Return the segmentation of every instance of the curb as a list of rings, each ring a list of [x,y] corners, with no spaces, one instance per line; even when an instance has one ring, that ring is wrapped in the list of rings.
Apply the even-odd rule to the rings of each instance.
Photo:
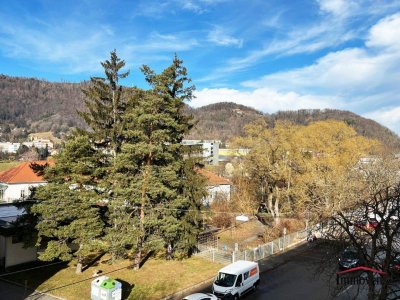
[[[289,260],[285,260],[275,264],[273,263],[269,264],[269,265],[264,267],[262,264],[263,261],[266,262],[271,259],[273,259],[297,247],[307,243],[305,239],[292,244],[281,251],[273,254],[258,261],[260,266],[260,274],[273,270],[282,265],[286,263]],[[204,290],[206,288],[214,281],[215,276],[210,278],[196,284],[187,288],[181,290],[175,293],[162,298],[162,300],[177,300],[182,299],[183,296]]]

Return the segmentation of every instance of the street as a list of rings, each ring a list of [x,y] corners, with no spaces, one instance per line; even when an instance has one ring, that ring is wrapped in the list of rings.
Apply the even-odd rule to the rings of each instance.
[[[269,260],[260,262],[260,284],[257,291],[245,295],[241,299],[257,300],[268,299],[281,300],[292,299],[300,300],[319,299],[337,299],[341,300],[360,299],[366,299],[367,291],[367,286],[347,285],[336,285],[336,272],[338,271],[337,258],[337,253],[324,244],[320,245],[303,245],[299,247],[290,254],[284,253],[281,255],[284,259],[276,257],[275,260],[280,259],[279,264],[272,268],[268,268]],[[211,292],[211,286],[210,286],[202,292]]]

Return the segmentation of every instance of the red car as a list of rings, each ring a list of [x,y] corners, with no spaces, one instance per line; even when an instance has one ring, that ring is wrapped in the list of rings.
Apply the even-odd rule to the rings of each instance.
[[[354,224],[355,227],[361,229],[374,230],[379,226],[379,222],[374,218],[370,218],[367,220],[363,220],[355,221]]]

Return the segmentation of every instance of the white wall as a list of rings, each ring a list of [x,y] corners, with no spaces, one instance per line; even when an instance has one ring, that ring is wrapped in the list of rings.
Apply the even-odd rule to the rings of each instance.
[[[6,255],[5,266],[6,268],[12,266],[24,263],[35,261],[37,260],[37,248],[35,247],[23,248],[23,243],[17,243],[13,244],[12,241],[12,237],[6,237],[6,246],[5,257]]]
[[[217,196],[217,195],[229,201],[230,200],[231,186],[229,185],[217,185],[215,186],[209,186],[207,187],[208,191],[208,196],[204,199],[203,200],[203,204],[205,205],[210,204],[214,201]]]
[[[30,187],[35,187],[40,186],[45,184],[47,183],[29,183],[25,184],[5,184],[9,187],[4,191],[3,200],[4,201],[8,202],[12,202],[16,200],[20,200],[21,198],[21,190],[25,190],[25,198],[29,196],[30,192]]]

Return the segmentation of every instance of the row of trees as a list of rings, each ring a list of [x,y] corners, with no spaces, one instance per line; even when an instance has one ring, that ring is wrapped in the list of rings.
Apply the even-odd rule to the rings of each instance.
[[[400,255],[400,160],[391,154],[376,141],[359,136],[350,126],[343,122],[330,120],[311,123],[307,125],[295,125],[289,122],[277,122],[272,128],[263,118],[247,126],[245,136],[235,140],[235,146],[250,148],[249,154],[241,159],[235,170],[236,196],[242,197],[238,203],[246,204],[238,209],[262,207],[266,209],[271,219],[278,225],[284,217],[294,217],[324,224],[324,237],[330,241],[334,254],[348,246],[352,246],[367,267],[382,271],[384,275],[378,284],[372,272],[367,273],[366,278],[368,285],[367,292],[360,287],[358,297],[362,297],[363,293],[368,294],[368,299],[378,299],[397,298],[400,291],[397,282],[392,280],[396,262]],[[356,226],[374,217],[378,223],[375,229]],[[331,264],[337,264],[337,257],[333,255],[324,260],[324,267],[332,271]]]
[[[89,128],[76,130],[67,141],[63,150],[55,159],[55,165],[45,169],[46,186],[37,189],[34,197],[40,201],[31,208],[39,218],[38,228],[38,244],[44,243],[46,248],[39,258],[43,260],[61,259],[70,261],[75,255],[78,259],[77,273],[81,271],[83,259],[95,250],[109,252],[114,260],[119,257],[135,257],[135,267],[139,268],[145,254],[161,253],[171,246],[176,257],[188,256],[194,250],[197,234],[202,226],[200,217],[201,199],[205,194],[204,180],[195,170],[197,161],[180,142],[193,126],[192,118],[183,113],[184,103],[192,98],[194,86],[187,86],[190,81],[181,60],[175,57],[171,65],[159,74],[145,65],[141,69],[151,89],[126,88],[119,85],[119,80],[128,76],[129,72],[123,72],[125,64],[113,50],[109,59],[102,63],[105,74],[104,78],[94,77],[84,90],[86,110],[78,112]],[[77,250],[72,250],[71,245],[76,245]]]
[[[251,191],[251,195],[258,206],[265,207],[276,223],[280,222],[281,217],[288,214],[305,218],[319,217],[332,213],[326,209],[331,201],[336,201],[336,192],[346,179],[347,172],[355,166],[362,157],[368,157],[378,151],[379,146],[378,142],[359,136],[351,127],[340,121],[319,121],[306,126],[298,125],[288,122],[277,122],[274,127],[270,127],[263,118],[245,127],[245,136],[234,140],[237,146],[251,149],[250,153],[242,159],[237,181],[247,181],[250,185],[243,185],[242,193],[247,194]]]

